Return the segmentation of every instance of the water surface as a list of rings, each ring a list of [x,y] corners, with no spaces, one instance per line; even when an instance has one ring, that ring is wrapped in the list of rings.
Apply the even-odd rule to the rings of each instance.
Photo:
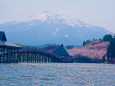
[[[80,63],[19,63],[17,64],[0,64],[0,85],[3,86],[115,86],[115,65],[109,64],[98,64]]]

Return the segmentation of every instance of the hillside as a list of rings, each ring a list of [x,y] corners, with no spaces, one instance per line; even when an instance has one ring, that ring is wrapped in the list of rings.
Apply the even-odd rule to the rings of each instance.
[[[68,50],[72,53],[72,54],[76,56],[81,55],[82,56],[86,56],[92,59],[93,61],[95,59],[102,60],[104,55],[106,54],[108,46],[109,46],[109,42],[108,42],[95,41],[91,42],[91,43],[80,48],[73,48]]]

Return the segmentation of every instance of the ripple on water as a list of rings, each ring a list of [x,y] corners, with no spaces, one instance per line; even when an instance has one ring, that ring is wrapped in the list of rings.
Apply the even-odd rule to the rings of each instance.
[[[22,63],[18,64],[1,64],[0,67],[0,85],[5,86],[39,86],[39,85],[44,86],[46,85],[51,86],[64,86],[62,85],[71,86],[84,86],[88,85],[89,86],[93,85],[98,86],[114,86],[115,84],[115,65],[101,64],[92,64],[74,63],[39,63],[34,63],[36,64],[30,63]]]

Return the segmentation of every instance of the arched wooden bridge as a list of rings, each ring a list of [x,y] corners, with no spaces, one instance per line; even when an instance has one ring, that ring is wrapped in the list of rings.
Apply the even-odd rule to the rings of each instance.
[[[14,48],[10,49],[12,48],[7,48],[3,49],[5,48],[2,49],[1,47],[0,52],[0,63],[15,63],[22,62],[26,62],[31,63],[29,62],[38,63],[45,62],[43,63],[56,62],[63,62],[63,59],[56,55],[52,53],[42,50],[41,50],[37,48],[30,48],[28,47],[26,48],[19,49],[15,48],[17,49]]]

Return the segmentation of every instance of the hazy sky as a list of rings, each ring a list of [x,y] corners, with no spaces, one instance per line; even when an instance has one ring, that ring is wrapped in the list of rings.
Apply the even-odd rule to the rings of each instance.
[[[14,20],[22,18],[28,16],[39,14],[40,12],[47,11],[54,13],[56,13],[64,15],[68,15],[70,17],[74,17],[81,20],[82,21],[89,24],[94,25],[100,26],[105,28],[115,33],[115,0],[0,0],[0,23],[4,23],[5,22]]]

